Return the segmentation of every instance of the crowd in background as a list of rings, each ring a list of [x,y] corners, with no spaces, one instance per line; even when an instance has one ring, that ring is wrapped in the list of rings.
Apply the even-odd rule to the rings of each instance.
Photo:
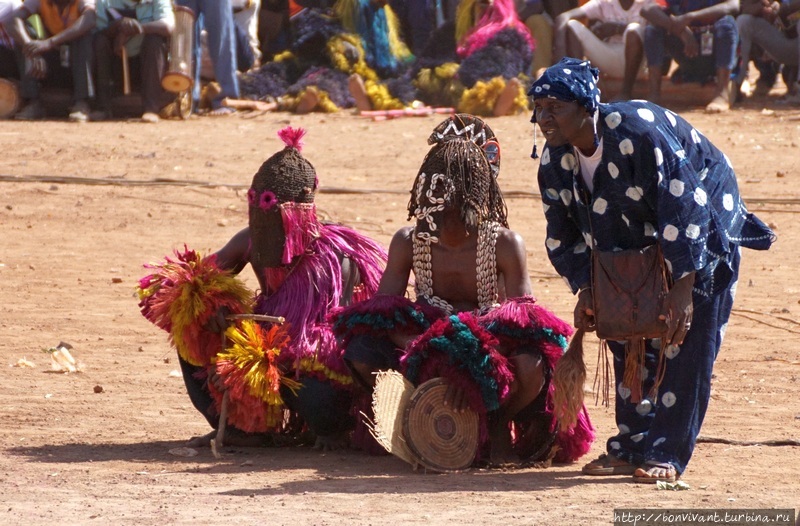
[[[217,117],[236,111],[226,101],[246,99],[264,101],[273,109],[302,113],[356,108],[360,110],[402,110],[422,106],[453,107],[456,111],[485,116],[511,114],[528,108],[527,89],[543,70],[565,56],[588,58],[603,74],[601,82],[620,87],[604,94],[619,99],[632,99],[635,89],[651,101],[660,103],[663,78],[676,83],[694,82],[714,86],[708,112],[723,112],[746,97],[767,95],[781,75],[786,85],[786,102],[797,105],[799,41],[796,29],[800,0],[455,0],[174,0],[0,0],[0,79],[10,80],[22,100],[16,119],[33,120],[47,117],[39,93],[50,86],[71,90],[70,120],[78,121],[114,119],[114,100],[130,82],[142,100],[142,121],[151,122],[173,115],[177,94],[164,89],[162,79],[171,67],[170,42],[176,32],[193,33],[192,110]],[[176,24],[176,13],[186,7],[193,13],[191,28]],[[751,60],[759,73],[757,79],[747,79]]]

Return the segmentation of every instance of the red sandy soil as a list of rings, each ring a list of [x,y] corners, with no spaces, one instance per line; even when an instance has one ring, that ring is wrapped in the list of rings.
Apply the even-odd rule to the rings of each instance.
[[[309,129],[304,152],[316,167],[323,187],[317,203],[326,217],[359,228],[385,245],[406,219],[407,193],[427,148],[426,138],[442,116],[412,117],[375,123],[350,114],[296,116],[283,113],[245,113],[223,118],[196,118],[150,125],[127,121],[78,125],[61,121],[0,124],[0,225],[0,355],[5,368],[0,385],[0,486],[3,492],[0,520],[3,524],[394,524],[611,524],[614,508],[800,508],[800,447],[700,443],[684,477],[689,491],[659,491],[653,486],[632,484],[627,477],[591,478],[580,474],[581,463],[538,469],[476,471],[453,475],[423,474],[391,456],[368,456],[356,450],[321,454],[308,448],[226,449],[219,461],[207,449],[188,459],[168,452],[209,429],[190,404],[181,379],[170,374],[179,367],[165,335],[140,316],[133,290],[145,262],[156,261],[185,244],[207,253],[218,248],[247,223],[245,191],[261,162],[281,147],[275,132],[289,123]],[[800,109],[777,104],[774,98],[715,116],[685,109],[680,112],[727,153],[736,168],[745,200],[780,236],[770,252],[745,252],[734,315],[716,366],[711,402],[702,435],[735,440],[764,441],[800,438],[800,266],[795,252],[800,244]],[[534,290],[541,302],[568,320],[575,300],[545,258],[543,212],[536,193],[537,162],[529,159],[533,131],[526,115],[488,119],[503,145],[501,184],[507,194],[511,226],[525,238]],[[76,375],[49,373],[49,358],[40,350],[68,341],[86,370]],[[599,438],[586,460],[603,452],[605,439],[615,431],[612,410],[589,405]],[[36,363],[36,368],[10,367],[24,357]],[[594,354],[587,351],[590,380],[594,371]],[[134,184],[169,179],[172,184]],[[243,273],[254,289],[250,270]]]

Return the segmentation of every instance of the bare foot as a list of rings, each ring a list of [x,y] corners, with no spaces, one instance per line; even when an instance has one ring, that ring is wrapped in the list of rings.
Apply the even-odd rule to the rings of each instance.
[[[236,113],[236,109],[225,106],[219,106],[221,107],[210,110],[206,115],[214,117],[218,117],[231,115]]]
[[[722,96],[717,96],[706,106],[705,111],[707,113],[721,113],[726,112],[730,109],[730,105],[728,100]]]
[[[351,95],[355,101],[356,107],[359,111],[369,111],[373,109],[366,90],[364,82],[361,76],[357,73],[351,75],[348,80],[348,87]]]
[[[518,466],[520,463],[520,459],[513,451],[510,433],[506,425],[502,425],[490,430],[490,455],[489,461],[492,466]]]
[[[647,483],[654,483],[658,481],[671,482],[675,482],[679,477],[676,468],[672,465],[668,463],[656,463],[648,461],[646,465],[636,469],[633,476],[634,482]]]
[[[313,448],[324,452],[345,449],[349,446],[349,433],[342,433],[322,436],[321,434],[317,436]]]
[[[319,104],[319,92],[316,87],[310,86],[304,92],[301,97],[295,110],[295,113],[300,114],[306,114],[314,110],[314,108]]]
[[[493,109],[493,116],[501,116],[509,114],[513,106],[515,100],[519,93],[521,84],[517,78],[512,78],[507,81],[505,87],[498,98]]]
[[[718,90],[718,92],[714,99],[706,106],[705,111],[707,113],[721,113],[729,111],[730,107],[730,87],[728,82],[726,82],[724,87]]]
[[[192,437],[186,442],[186,447],[195,448],[201,448],[210,447],[211,440],[215,438],[216,430],[214,430],[205,435]]]

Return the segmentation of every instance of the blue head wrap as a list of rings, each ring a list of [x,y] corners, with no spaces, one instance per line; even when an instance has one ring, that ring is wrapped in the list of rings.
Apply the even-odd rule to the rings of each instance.
[[[532,85],[527,95],[534,99],[541,98],[553,98],[568,102],[576,102],[583,106],[596,122],[601,95],[597,85],[599,77],[599,70],[591,65],[589,61],[566,57],[556,64],[548,68]],[[537,159],[535,139],[532,157]],[[531,120],[532,124],[536,122],[535,110]],[[595,145],[598,142],[595,136]]]

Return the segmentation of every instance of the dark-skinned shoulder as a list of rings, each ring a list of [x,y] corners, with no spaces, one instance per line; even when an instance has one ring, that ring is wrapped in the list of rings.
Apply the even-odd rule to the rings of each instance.
[[[403,295],[406,289],[413,263],[413,244],[412,239],[414,227],[411,226],[402,228],[395,233],[390,243],[388,255],[388,260],[378,290],[378,294],[399,295]]]

